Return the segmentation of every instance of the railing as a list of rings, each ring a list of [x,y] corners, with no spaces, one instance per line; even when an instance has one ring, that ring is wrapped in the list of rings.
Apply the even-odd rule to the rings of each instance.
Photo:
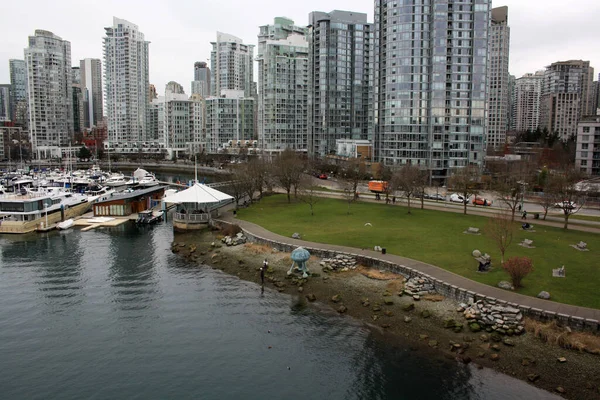
[[[197,214],[193,213],[182,213],[176,212],[174,218],[177,222],[196,223],[208,223],[209,219],[209,215],[206,213]],[[218,211],[212,211],[211,218],[218,217]]]

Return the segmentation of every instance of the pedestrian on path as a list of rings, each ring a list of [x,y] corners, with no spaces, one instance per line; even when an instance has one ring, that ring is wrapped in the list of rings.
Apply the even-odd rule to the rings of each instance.
[[[268,267],[268,261],[265,259],[263,263],[263,265],[260,269],[261,285],[264,285],[265,270],[266,271]]]
[[[522,214],[522,219],[525,220],[527,219],[527,211],[524,210]]]

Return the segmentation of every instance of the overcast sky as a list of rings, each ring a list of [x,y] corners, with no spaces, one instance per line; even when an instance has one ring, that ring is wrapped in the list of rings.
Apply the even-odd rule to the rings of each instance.
[[[150,80],[162,95],[166,83],[172,80],[179,82],[189,95],[194,61],[208,61],[211,47],[209,42],[215,40],[217,30],[240,37],[248,44],[257,44],[258,26],[272,23],[275,16],[285,16],[293,19],[297,25],[306,25],[310,11],[331,11],[337,9],[367,13],[369,22],[373,22],[374,1],[370,0],[232,0],[101,0],[29,0],[4,2],[0,27],[0,83],[9,83],[8,59],[14,58],[23,59],[23,50],[27,45],[27,37],[37,29],[48,30],[71,42],[72,64],[79,65],[79,60],[85,58],[102,58],[102,41],[105,27],[112,25],[112,17],[116,16],[138,25],[150,43]],[[596,69],[595,77],[600,71],[600,3],[596,0],[506,0],[502,2],[498,0],[493,7],[508,5],[511,34],[510,73],[519,77],[528,72],[534,72],[555,61],[573,59],[589,60]]]

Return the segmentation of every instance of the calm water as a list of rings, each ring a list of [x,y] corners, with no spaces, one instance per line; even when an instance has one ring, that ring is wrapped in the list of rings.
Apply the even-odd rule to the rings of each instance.
[[[549,399],[552,395],[505,376],[402,348],[384,344],[367,329],[347,318],[300,307],[293,298],[268,291],[262,296],[257,286],[211,269],[187,264],[169,251],[173,235],[170,225],[162,224],[148,230],[128,227],[85,232],[74,230],[22,237],[0,236],[0,398],[8,399],[318,399]]]

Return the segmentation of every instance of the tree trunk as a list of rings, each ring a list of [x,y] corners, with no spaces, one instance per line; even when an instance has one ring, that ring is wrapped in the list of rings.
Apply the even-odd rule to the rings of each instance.
[[[467,215],[467,202],[464,202],[463,207],[464,205],[464,215]]]
[[[570,215],[568,214],[570,213],[566,213],[564,217],[564,229],[567,230],[568,228],[568,220]]]
[[[424,209],[424,194],[423,192],[421,199],[421,209]]]
[[[291,191],[289,187],[288,189],[286,189],[288,203],[291,203],[291,197],[290,193]]]
[[[544,208],[544,213],[543,220],[546,220],[546,217],[548,212],[548,208]]]
[[[512,207],[511,210],[512,211],[511,222],[514,222],[516,210],[516,207]]]
[[[410,196],[411,195],[407,196],[408,213],[409,214],[411,214],[410,203]]]

